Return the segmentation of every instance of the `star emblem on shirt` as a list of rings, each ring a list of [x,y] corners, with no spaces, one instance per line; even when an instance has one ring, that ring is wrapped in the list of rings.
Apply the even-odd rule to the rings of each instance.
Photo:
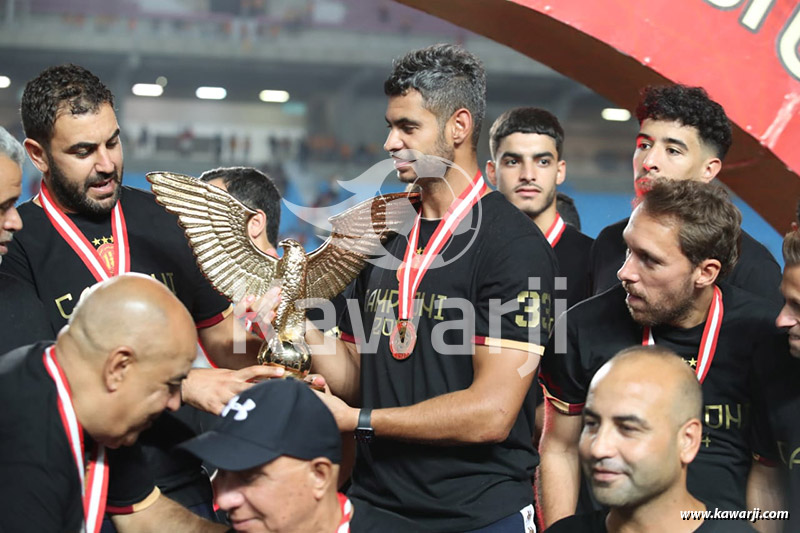
[[[693,358],[686,362],[693,368],[696,368],[697,364],[697,360],[694,358]]]
[[[99,247],[101,244],[101,240],[96,238],[92,241],[92,243],[95,247]]]

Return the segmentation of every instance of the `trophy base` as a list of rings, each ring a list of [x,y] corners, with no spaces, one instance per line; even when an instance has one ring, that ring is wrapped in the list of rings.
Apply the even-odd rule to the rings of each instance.
[[[311,388],[324,392],[324,388],[317,386],[305,381],[306,376],[308,375],[311,367],[311,355],[309,347],[302,339],[298,341],[281,341],[274,337],[270,342],[265,342],[261,347],[258,354],[258,362],[263,365],[283,368],[285,372],[284,379],[296,379],[307,383]]]

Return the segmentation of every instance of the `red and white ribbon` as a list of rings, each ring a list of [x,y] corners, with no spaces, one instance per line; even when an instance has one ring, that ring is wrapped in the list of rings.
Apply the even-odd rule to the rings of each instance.
[[[480,199],[487,187],[479,170],[471,183],[451,205],[439,223],[429,242],[420,258],[415,258],[419,237],[421,222],[421,213],[417,216],[413,227],[410,233],[407,247],[405,252],[402,275],[399,280],[399,306],[398,317],[399,321],[409,320],[413,313],[413,304],[414,296],[425,274],[460,222],[464,219],[471,209]]]
[[[76,463],[81,484],[84,516],[84,532],[89,533],[98,533],[101,528],[106,506],[108,479],[108,468],[104,446],[97,444],[91,455],[88,468],[85,467],[84,456],[83,432],[75,413],[71,398],[71,392],[67,381],[60,366],[56,360],[54,347],[50,346],[45,351],[43,357],[44,364],[46,369],[55,383],[58,396],[58,409],[72,453]]]
[[[550,246],[554,248],[559,241],[563,233],[566,228],[566,224],[563,220],[560,214],[556,213],[556,217],[550,227],[545,234],[545,236]]]
[[[707,375],[713,360],[717,346],[717,342],[723,318],[724,312],[721,290],[715,285],[713,295],[699,349],[695,372],[700,383],[702,384]],[[652,345],[655,343],[650,326],[645,326],[643,330],[643,336],[642,345]]]
[[[353,506],[349,499],[343,493],[337,493],[338,498],[342,515],[340,522],[335,533],[350,533],[350,524],[353,514]]]
[[[43,180],[39,196],[42,207],[51,223],[62,237],[81,259],[98,282],[106,280],[114,276],[130,271],[130,255],[126,223],[122,210],[120,201],[118,201],[112,211],[112,232],[114,243],[114,271],[110,273],[106,269],[102,258],[80,230],[52,200],[51,195]]]

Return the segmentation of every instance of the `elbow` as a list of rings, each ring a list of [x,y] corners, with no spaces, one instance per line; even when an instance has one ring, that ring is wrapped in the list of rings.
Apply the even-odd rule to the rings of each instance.
[[[486,422],[481,425],[480,431],[476,432],[477,437],[476,442],[483,444],[496,444],[504,442],[508,438],[513,427],[516,422],[517,416],[511,415],[502,409],[498,410],[494,409],[483,418]]]

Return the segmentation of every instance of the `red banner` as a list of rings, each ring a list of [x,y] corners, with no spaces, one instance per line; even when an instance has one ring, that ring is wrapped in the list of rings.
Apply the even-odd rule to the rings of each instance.
[[[789,228],[800,193],[800,182],[796,173],[800,168],[800,7],[795,0],[650,0],[642,3],[623,0],[402,0],[401,2],[447,20],[509,46],[578,81],[621,106],[633,110],[643,85],[675,82],[702,86],[725,108],[735,127],[733,148],[725,160],[720,178],[782,233]]]

